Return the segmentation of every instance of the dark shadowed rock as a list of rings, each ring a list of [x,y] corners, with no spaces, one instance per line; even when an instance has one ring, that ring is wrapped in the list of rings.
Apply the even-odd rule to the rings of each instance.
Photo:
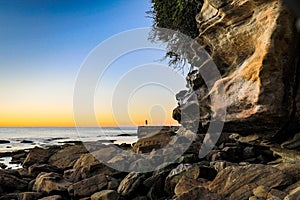
[[[82,197],[86,197],[91,195],[95,193],[96,192],[101,190],[107,186],[107,180],[105,176],[106,175],[100,174],[83,180],[75,183],[71,185],[68,189],[70,196],[77,197],[75,198]]]
[[[16,190],[23,191],[26,189],[27,189],[28,183],[27,181],[23,180],[19,177],[17,177],[18,173],[11,173],[11,172],[0,169],[0,188],[2,188],[2,191],[8,192],[12,192]]]
[[[19,194],[19,199],[22,200],[33,200],[40,199],[43,195],[42,193],[38,192],[24,192]]]
[[[33,176],[37,176],[39,173],[44,172],[54,172],[59,174],[63,174],[63,169],[59,167],[53,165],[45,164],[33,164],[35,165],[31,165],[28,169],[29,175]]]

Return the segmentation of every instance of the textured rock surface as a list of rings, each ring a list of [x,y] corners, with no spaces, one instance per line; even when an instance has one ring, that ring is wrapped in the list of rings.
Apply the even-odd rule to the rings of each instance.
[[[40,163],[45,163],[51,155],[50,151],[48,149],[44,149],[39,147],[34,147],[29,153],[25,159],[23,163],[24,166],[29,166],[33,164]]]
[[[96,192],[101,190],[102,189],[107,186],[107,180],[105,176],[106,175],[100,174],[94,176],[78,182],[71,185],[68,189],[70,195],[76,197],[86,197],[91,195]]]
[[[197,68],[198,59],[189,58],[189,62],[196,66],[192,72],[187,76],[188,83],[191,90],[196,90],[200,107],[200,120],[205,126],[212,116],[218,115],[218,108],[226,107],[227,112],[224,130],[228,130],[232,132],[238,132],[242,134],[249,134],[255,132],[262,134],[266,137],[272,137],[284,127],[293,125],[297,106],[299,108],[299,95],[297,100],[295,99],[296,95],[296,86],[298,75],[296,65],[298,55],[297,44],[298,34],[294,26],[294,19],[280,1],[276,0],[265,1],[263,0],[248,0],[240,1],[236,0],[222,1],[205,0],[201,11],[196,18],[199,28],[200,35],[195,40],[208,50],[222,75],[222,79],[216,82],[211,91],[208,91],[201,77],[201,69]],[[215,95],[219,94],[220,84],[224,83],[224,88],[226,101],[212,108],[208,94]],[[190,91],[185,93],[181,93],[180,103],[185,102],[189,96]]]
[[[72,167],[73,165],[76,161],[83,153],[87,153],[87,152],[86,148],[82,145],[73,145],[75,146],[71,146],[64,148],[56,153],[50,157],[48,162],[53,165],[63,168],[65,168]]]
[[[119,195],[116,191],[112,190],[105,190],[98,192],[94,194],[91,196],[91,200],[117,200],[119,199]]]
[[[193,189],[174,198],[174,200],[182,200],[195,199],[199,199],[212,200],[221,199],[221,198],[218,194],[214,193],[203,187],[197,187]]]
[[[64,180],[62,176],[62,175],[55,173],[52,172],[50,173],[41,172],[37,177],[35,183],[33,187],[33,191],[40,192],[48,194],[55,192],[66,192],[68,187],[70,184],[70,183]]]
[[[211,183],[209,186],[209,190],[217,192],[220,195],[232,200],[237,199],[246,199],[254,195],[253,194],[252,190],[259,186],[272,189],[275,188],[288,185],[293,182],[292,176],[286,174],[279,170],[275,168],[270,166],[258,165],[248,165],[246,166],[241,166],[237,167],[233,166],[228,167],[220,172],[218,174],[216,178]]]
[[[138,188],[141,184],[144,176],[141,174],[133,172],[131,172],[123,179],[118,188],[117,192],[123,196],[128,196],[132,195],[136,192]]]

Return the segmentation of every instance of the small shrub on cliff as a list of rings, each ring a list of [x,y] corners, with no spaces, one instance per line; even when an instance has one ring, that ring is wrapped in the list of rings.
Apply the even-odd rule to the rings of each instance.
[[[191,37],[194,38],[198,35],[198,31],[196,22],[195,17],[199,12],[202,4],[202,0],[151,0],[153,4],[153,10],[149,12],[154,19],[154,26],[161,28],[166,28],[178,31]]]

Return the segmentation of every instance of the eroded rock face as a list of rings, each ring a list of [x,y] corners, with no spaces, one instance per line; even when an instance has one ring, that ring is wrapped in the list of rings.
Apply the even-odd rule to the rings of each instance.
[[[247,0],[243,1],[233,0],[223,1],[205,0],[201,11],[196,17],[200,34],[195,40],[200,44],[210,53],[222,76],[221,80],[216,81],[209,92],[202,78],[198,62],[200,58],[189,56],[189,62],[195,66],[193,71],[188,75],[187,79],[190,91],[181,94],[181,102],[188,98],[192,90],[197,92],[200,111],[200,120],[205,126],[210,118],[217,115],[220,108],[227,108],[224,131],[236,132],[247,135],[254,132],[258,132],[268,138],[272,137],[284,127],[294,125],[291,123],[299,123],[299,119],[295,121],[295,117],[299,116],[295,108],[300,108],[299,103],[300,98],[296,90],[299,79],[297,71],[297,58],[299,57],[298,44],[299,35],[295,29],[294,18],[279,0]],[[219,95],[221,82],[224,86],[225,101],[213,107],[209,95]],[[196,55],[200,50],[194,49]],[[187,105],[180,105],[180,108]]]
[[[246,166],[230,166],[218,173],[217,177],[210,183],[209,188],[212,191],[216,192],[220,195],[229,199],[247,199],[253,195],[252,190],[256,188],[260,185],[271,189],[280,187],[288,185],[293,183],[293,179],[291,175],[285,173],[275,168],[270,166],[258,165],[248,165]]]

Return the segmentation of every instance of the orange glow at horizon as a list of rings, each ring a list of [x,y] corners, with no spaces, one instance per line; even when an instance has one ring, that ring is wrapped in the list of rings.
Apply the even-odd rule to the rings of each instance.
[[[22,113],[17,114],[15,113],[1,113],[0,118],[0,127],[75,127],[76,125],[72,113],[67,113],[58,115],[54,114],[44,114],[30,113],[32,114]],[[93,124],[88,122],[88,121],[80,125],[83,126],[89,127],[96,126],[135,126],[144,125],[146,118],[149,125],[163,125],[161,124],[170,125],[179,125],[171,116],[167,116],[167,118],[163,121],[158,121],[150,117],[146,117],[140,113],[136,113],[132,115],[131,121],[125,120],[116,120],[112,114],[104,116],[105,115],[97,116],[99,124]]]

